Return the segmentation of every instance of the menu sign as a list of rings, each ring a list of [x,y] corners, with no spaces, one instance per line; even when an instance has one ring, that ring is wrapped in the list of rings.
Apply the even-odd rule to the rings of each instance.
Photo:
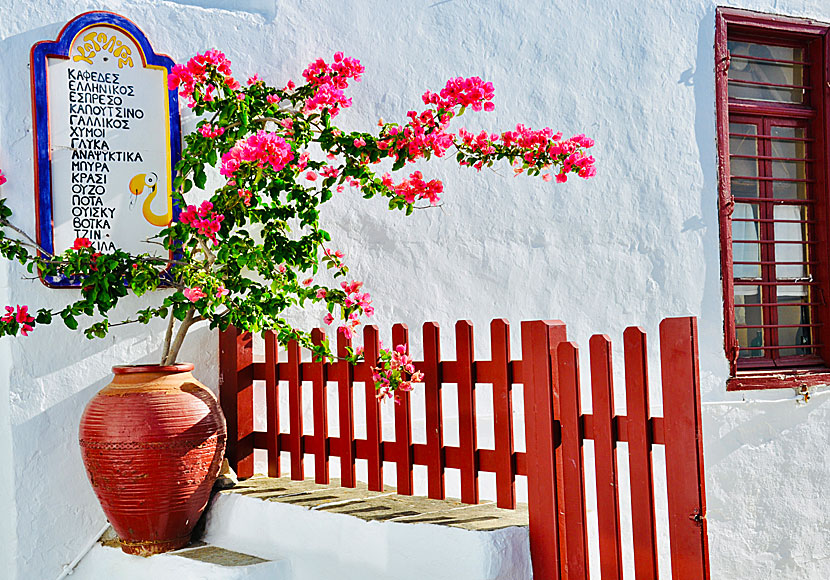
[[[160,246],[148,242],[175,218],[171,196],[174,167],[181,145],[177,95],[167,87],[167,75],[174,62],[166,56],[155,54],[141,31],[131,22],[113,13],[93,12],[79,16],[65,27],[57,41],[37,43],[31,52],[36,128],[39,243],[50,253],[59,253],[71,247],[77,238],[88,238],[96,251],[109,252],[119,249],[129,252],[159,254]],[[68,279],[43,280],[53,286],[72,285]]]

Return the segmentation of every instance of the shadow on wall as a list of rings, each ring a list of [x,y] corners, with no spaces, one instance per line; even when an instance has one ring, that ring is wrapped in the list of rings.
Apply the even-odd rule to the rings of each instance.
[[[725,355],[723,349],[722,291],[720,280],[720,255],[716,134],[714,55],[715,9],[710,8],[701,18],[698,30],[696,66],[680,73],[677,83],[692,88],[695,102],[695,137],[703,183],[703,190],[700,196],[701,202],[700,215],[690,217],[683,223],[683,231],[699,230],[701,235],[706,269],[703,285],[702,307],[698,310],[710,314],[699,319],[701,350],[710,349],[710,356],[701,355],[701,362],[722,360],[718,368],[701,370],[719,376],[725,376],[727,372]],[[726,385],[718,385],[724,389]]]

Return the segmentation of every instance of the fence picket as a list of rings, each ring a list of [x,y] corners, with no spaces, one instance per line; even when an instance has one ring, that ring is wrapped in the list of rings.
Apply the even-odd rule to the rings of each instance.
[[[240,478],[251,477],[254,472],[253,380],[253,340],[250,332],[243,333],[232,327],[220,336],[220,403],[226,414],[227,433],[226,454],[232,467]]]
[[[463,320],[456,323],[456,355],[459,444],[461,459],[460,465],[461,477],[461,502],[472,504],[478,503],[478,468],[476,455],[477,447],[475,396],[475,378],[473,370],[473,327],[470,321]]]
[[[276,333],[268,330],[265,334],[265,382],[267,437],[266,448],[269,477],[279,477],[281,473],[279,431],[279,392],[278,361],[278,346],[276,340]]]
[[[708,548],[703,463],[700,392],[697,345],[697,328],[695,318],[667,318],[660,323],[660,341],[667,482],[672,577],[693,580],[709,580]]]
[[[590,340],[591,381],[593,429],[597,499],[598,533],[600,552],[600,577],[604,580],[622,580],[622,558],[617,464],[615,435],[613,431],[614,417],[614,397],[610,339],[604,335],[594,335]]]
[[[372,377],[371,367],[376,366],[379,354],[379,347],[378,328],[373,325],[367,325],[364,329],[364,373],[363,377],[365,398],[366,415],[368,478],[368,490],[373,491],[383,491],[383,461],[381,453],[381,428],[380,405],[376,395],[376,391]]]
[[[290,475],[293,480],[304,480],[304,448],[302,436],[303,432],[302,387],[302,371],[300,363],[301,352],[298,341],[290,341],[287,347],[288,354],[287,373],[289,396],[289,407],[290,429],[289,437],[290,461]]]
[[[557,488],[557,469],[554,436],[553,374],[555,366],[550,352],[566,339],[565,325],[558,321],[533,321],[521,323],[524,391],[529,526],[530,530],[530,546],[534,577],[550,580],[561,579],[560,558],[561,543],[560,524],[564,528],[559,511]]]
[[[509,323],[502,318],[491,321],[491,372],[494,412],[494,437],[495,441],[497,506],[501,508],[516,509],[515,487],[515,468],[513,460],[514,445],[513,436],[512,383],[509,371],[510,365]]]
[[[354,366],[344,359],[349,355],[350,342],[343,334],[337,332],[337,355],[339,360],[335,363],[338,386],[338,391],[340,455],[340,464],[341,482],[343,486],[352,488],[356,487],[354,420],[353,391]]]
[[[398,392],[398,403],[395,407],[395,446],[396,452],[395,457],[397,473],[397,489],[399,494],[406,495],[413,495],[413,463],[412,442],[411,409],[410,392]],[[407,325],[395,324],[392,330],[392,346],[404,345],[409,355],[409,335]]]
[[[445,455],[443,441],[443,421],[442,388],[443,378],[441,372],[440,329],[437,323],[428,322],[423,324],[424,361],[422,369],[425,375],[426,443],[427,451],[428,486],[428,497],[435,499],[445,499]]]
[[[585,495],[583,439],[580,427],[581,411],[581,400],[578,349],[573,342],[563,342],[558,347],[558,362],[561,418],[565,515],[565,526],[568,540],[566,545],[567,573],[568,580],[585,580],[589,579]]]
[[[308,374],[304,373],[304,378],[312,381],[313,395],[312,399],[313,407],[314,452],[315,456],[315,483],[329,484],[329,455],[327,397],[327,377],[325,359],[314,356],[312,362],[308,364]],[[312,344],[321,345],[325,337],[323,331],[318,328],[311,331]]]
[[[624,332],[624,346],[628,443],[632,520],[634,567],[637,580],[656,580],[658,576],[658,559],[656,537],[654,487],[652,459],[652,444],[648,423],[650,418],[646,333],[638,327],[629,327]]]

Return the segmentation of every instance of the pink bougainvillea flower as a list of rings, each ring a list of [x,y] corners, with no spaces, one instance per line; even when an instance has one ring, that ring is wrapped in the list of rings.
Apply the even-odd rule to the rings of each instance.
[[[216,237],[221,228],[221,223],[224,219],[224,215],[213,211],[213,205],[210,201],[204,200],[198,209],[192,205],[188,206],[179,216],[180,223],[188,224],[200,234],[205,236],[212,241],[214,246],[218,245],[218,241]]]
[[[71,249],[74,250],[78,250],[91,247],[91,242],[88,238],[84,237],[80,237],[75,240],[73,245]]]
[[[191,288],[185,288],[183,291],[184,296],[189,300],[194,303],[207,295],[198,287],[193,287]]]
[[[230,291],[223,286],[219,286],[216,291],[215,297],[218,299],[218,298],[222,298],[230,293]]]
[[[341,282],[341,286],[347,294],[352,294],[358,292],[364,283],[359,281],[346,282]]]
[[[7,178],[3,175],[2,170],[0,170],[0,185],[2,185],[7,182]]]
[[[305,286],[309,286],[312,284],[313,280],[314,279],[310,277],[302,281],[302,285]]]
[[[258,168],[268,165],[277,173],[284,168],[294,157],[291,147],[282,137],[277,134],[263,130],[258,131],[246,139],[238,141],[226,154],[222,155],[220,173],[226,177],[231,177],[245,163],[255,164]]]
[[[254,75],[248,78],[247,83],[248,85],[252,85],[262,81],[258,74],[254,74]]]
[[[366,145],[366,141],[364,139],[360,138],[356,138],[353,142],[354,146],[360,148],[360,147],[364,147]]]
[[[215,138],[223,135],[225,131],[224,127],[218,125],[214,126],[208,123],[199,127],[199,131],[201,135],[207,138]]]
[[[305,176],[307,180],[312,181],[316,181],[317,177],[318,177],[316,173],[312,171],[308,171]]]
[[[316,298],[321,299],[322,299],[326,298],[327,294],[327,290],[322,288],[321,288],[317,290],[316,294]]]
[[[331,313],[327,313],[323,319],[323,321],[326,325],[330,325],[333,323],[334,319],[333,315]]]

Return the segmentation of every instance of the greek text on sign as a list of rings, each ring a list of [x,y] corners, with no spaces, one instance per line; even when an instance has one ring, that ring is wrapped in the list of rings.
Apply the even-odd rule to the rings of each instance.
[[[160,246],[147,242],[170,223],[174,216],[171,191],[176,148],[171,148],[171,139],[179,145],[178,109],[171,111],[171,95],[167,85],[167,76],[172,60],[153,53],[143,34],[128,20],[110,13],[87,13],[70,22],[55,43],[39,43],[33,50],[33,71],[36,108],[46,108],[37,111],[39,202],[50,205],[51,214],[49,224],[44,224],[45,214],[39,207],[40,245],[57,254],[71,247],[77,238],[88,238],[96,251],[109,252],[119,249],[132,253],[168,254]],[[40,153],[44,140],[41,114],[48,114],[47,160]],[[45,96],[38,80],[38,64],[45,78]],[[42,183],[44,162],[48,164],[48,184]],[[46,63],[38,62],[39,51]],[[51,223],[51,232],[43,231]]]

